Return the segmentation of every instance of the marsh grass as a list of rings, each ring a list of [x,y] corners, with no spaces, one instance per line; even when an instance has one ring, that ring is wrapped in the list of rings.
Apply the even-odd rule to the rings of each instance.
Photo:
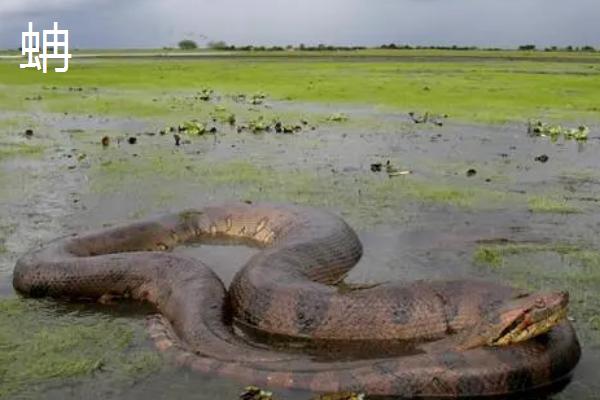
[[[566,214],[581,213],[582,210],[572,205],[565,200],[559,199],[559,200],[547,197],[548,196],[536,196],[528,198],[528,207],[531,212],[540,213],[551,213]]]
[[[56,312],[56,306],[44,301],[10,298],[0,300],[0,383],[0,398],[10,396],[11,393],[33,391],[53,382],[77,378],[90,378],[95,374],[112,373],[138,376],[158,369],[160,357],[151,350],[143,350],[127,351],[133,343],[140,340],[132,324],[112,319],[97,319],[85,314]]]
[[[200,158],[177,151],[159,151],[145,151],[142,157],[130,157],[121,153],[114,154],[111,159],[93,162],[89,176],[92,192],[106,195],[112,193],[134,190],[151,182],[158,188],[153,192],[154,200],[161,204],[170,199],[173,192],[190,191],[224,191],[227,198],[299,203],[315,206],[332,207],[339,210],[356,226],[362,227],[385,221],[402,219],[404,206],[408,203],[467,209],[488,209],[517,200],[504,192],[475,187],[453,186],[437,181],[425,180],[415,177],[376,177],[371,173],[339,174],[272,166],[268,158],[251,161],[240,158],[225,160],[213,160],[209,156]]]
[[[558,63],[554,62],[502,61],[488,62],[450,58],[446,61],[433,62],[429,61],[404,63],[384,62],[370,60],[349,62],[324,60],[307,60],[300,57],[292,57],[281,60],[257,60],[250,57],[231,60],[172,60],[164,59],[142,60],[82,60],[74,64],[67,74],[41,75],[37,71],[21,70],[15,66],[17,62],[0,61],[0,84],[7,88],[0,97],[0,106],[9,109],[26,109],[32,105],[19,100],[23,91],[53,85],[63,88],[73,86],[109,88],[116,91],[139,90],[140,96],[124,99],[115,94],[105,93],[79,101],[66,98],[44,99],[41,103],[48,101],[52,110],[72,109],[79,113],[92,112],[105,108],[106,112],[125,110],[133,115],[147,116],[165,110],[161,104],[153,105],[149,96],[143,96],[145,91],[199,90],[209,86],[223,93],[254,92],[263,91],[278,99],[305,101],[368,104],[391,107],[398,110],[428,111],[439,114],[449,114],[453,119],[484,122],[524,121],[533,118],[552,120],[598,119],[592,105],[600,103],[600,72],[585,62]],[[114,107],[110,106],[112,99],[118,104]]]
[[[25,157],[38,156],[42,154],[44,150],[44,147],[40,145],[33,145],[25,143],[0,143],[0,161],[7,158],[16,157]]]

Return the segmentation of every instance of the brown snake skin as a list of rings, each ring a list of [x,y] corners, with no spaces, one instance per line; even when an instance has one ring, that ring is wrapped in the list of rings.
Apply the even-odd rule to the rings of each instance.
[[[98,299],[108,295],[146,301],[154,305],[162,315],[150,321],[150,332],[160,350],[169,350],[178,363],[203,372],[219,374],[253,384],[305,389],[317,392],[357,391],[369,394],[405,397],[461,397],[513,394],[543,387],[567,378],[579,360],[580,347],[571,323],[564,321],[545,334],[518,344],[502,347],[474,346],[467,349],[457,347],[455,339],[476,332],[476,326],[506,301],[520,295],[517,290],[499,284],[464,280],[381,284],[370,288],[343,290],[331,285],[341,281],[362,255],[362,247],[354,231],[340,218],[324,211],[287,205],[234,203],[175,213],[149,220],[58,240],[22,257],[15,266],[13,285],[24,295]],[[213,271],[198,260],[166,252],[181,243],[224,241],[262,247],[235,276],[228,293]],[[351,360],[341,354],[326,359],[296,351],[280,351],[251,342],[234,331],[233,325],[279,337],[316,340],[324,343],[369,344],[375,351],[371,357]],[[410,355],[398,356],[390,350],[401,339],[420,340],[443,339],[428,351],[417,347]]]

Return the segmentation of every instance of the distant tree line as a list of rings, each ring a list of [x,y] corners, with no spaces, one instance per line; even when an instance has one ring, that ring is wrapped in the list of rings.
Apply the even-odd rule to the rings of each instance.
[[[586,45],[588,46],[583,46],[579,47],[571,46],[562,47],[554,46],[544,48],[543,50],[547,52],[554,51],[578,52],[594,52],[597,50],[592,46]],[[536,46],[532,44],[528,44],[526,45],[522,45],[517,48],[520,50],[529,51],[533,51],[537,50]]]
[[[364,46],[336,46],[321,44],[313,46],[308,46],[304,44],[301,44],[297,46],[289,45],[284,47],[282,46],[267,46],[245,45],[241,46],[229,45],[222,41],[215,42],[209,42],[207,46],[211,49],[216,50],[243,51],[282,51],[287,50],[316,51],[331,51],[344,50],[348,51],[353,50],[360,50],[368,48]]]
[[[311,45],[300,44],[297,46],[290,45],[286,46],[263,46],[247,45],[237,46],[228,44],[223,41],[212,41],[207,44],[208,49],[217,50],[240,51],[291,51],[295,50],[304,51],[350,51],[367,49],[369,47],[363,46],[336,46],[323,44]],[[415,49],[472,51],[476,50],[495,51],[499,51],[504,49],[485,47],[452,45],[450,46],[427,46],[389,43],[374,47],[381,49],[393,49],[406,50]],[[589,45],[580,47],[570,46],[562,47],[554,46],[543,48],[544,51],[588,52],[593,52],[597,51],[594,47]],[[186,39],[179,42],[179,48],[184,50],[195,49],[198,47],[194,41]],[[518,45],[518,50],[525,51],[538,51],[537,47],[533,44]]]

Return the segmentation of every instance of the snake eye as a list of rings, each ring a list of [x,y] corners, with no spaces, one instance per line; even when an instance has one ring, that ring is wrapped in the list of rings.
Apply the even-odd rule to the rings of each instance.
[[[536,308],[544,308],[546,307],[546,303],[545,303],[544,299],[540,298],[536,300],[534,305],[535,305]]]

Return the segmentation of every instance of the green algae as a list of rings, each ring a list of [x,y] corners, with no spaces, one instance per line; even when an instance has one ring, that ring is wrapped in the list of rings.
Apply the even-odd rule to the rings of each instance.
[[[15,157],[32,157],[41,155],[44,151],[44,147],[40,145],[35,145],[24,143],[0,143],[0,162],[4,159]]]
[[[150,350],[141,350],[129,351],[133,344],[140,341],[138,329],[131,323],[116,319],[92,317],[88,314],[76,311],[64,312],[56,311],[57,307],[52,302],[41,300],[28,300],[17,298],[0,299],[0,383],[0,398],[6,397],[12,394],[40,390],[44,385],[76,379],[88,379],[99,374],[126,374],[138,376],[156,370],[159,356],[151,354]]]
[[[582,211],[580,209],[570,204],[565,200],[559,199],[555,199],[545,196],[533,196],[528,199],[528,204],[530,212],[543,213],[553,213],[566,214],[579,213]]]

